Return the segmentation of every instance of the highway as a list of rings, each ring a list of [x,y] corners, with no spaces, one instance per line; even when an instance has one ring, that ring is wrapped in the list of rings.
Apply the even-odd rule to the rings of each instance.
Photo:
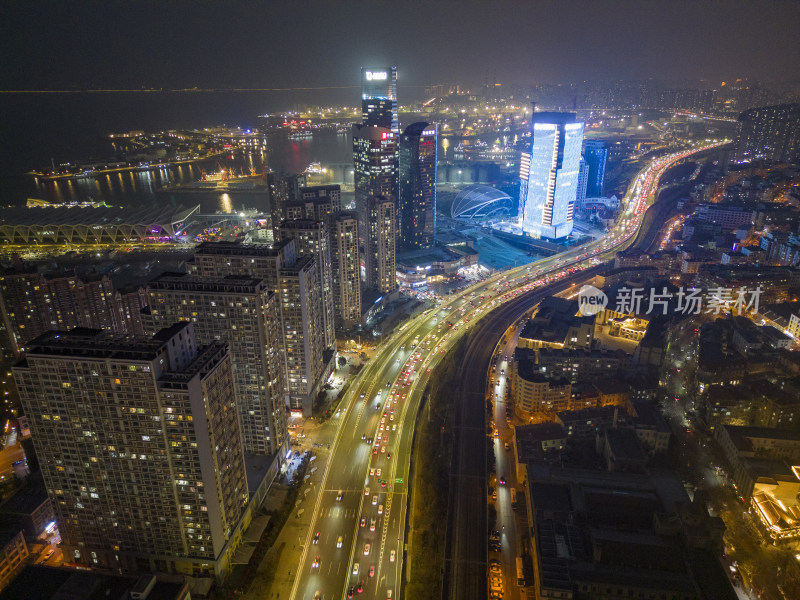
[[[382,343],[377,353],[354,379],[342,405],[345,409],[320,485],[290,598],[298,600],[347,598],[350,594],[367,599],[398,598],[401,580],[411,446],[416,415],[429,375],[441,358],[465,332],[479,323],[463,366],[462,391],[464,401],[458,403],[455,419],[457,434],[453,457],[443,598],[486,598],[487,592],[485,409],[486,371],[492,351],[508,325],[541,298],[595,273],[603,262],[632,243],[640,227],[647,206],[653,201],[659,177],[676,163],[717,143],[656,159],[636,177],[623,201],[619,223],[603,238],[525,266],[498,273],[440,301],[439,305],[413,318]],[[480,465],[477,480],[474,469]]]

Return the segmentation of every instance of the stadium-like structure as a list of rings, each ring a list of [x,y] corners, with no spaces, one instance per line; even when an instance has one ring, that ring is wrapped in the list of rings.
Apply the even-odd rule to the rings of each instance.
[[[135,208],[50,206],[29,208],[8,208],[0,211],[0,243],[14,244],[113,243],[131,242],[152,243],[171,241],[184,230],[186,221],[199,210],[199,205],[189,209],[176,211],[173,207],[160,205]]]
[[[495,188],[484,185],[471,185],[461,190],[454,200],[451,209],[451,217],[463,219],[483,219],[491,217],[499,217],[512,212],[514,203],[509,195]]]

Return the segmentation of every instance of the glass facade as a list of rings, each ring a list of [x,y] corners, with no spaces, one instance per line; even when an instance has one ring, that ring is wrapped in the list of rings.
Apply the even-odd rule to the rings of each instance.
[[[520,171],[520,225],[524,231],[538,236],[556,239],[566,237],[572,232],[574,204],[576,200],[583,135],[583,123],[575,120],[575,113],[543,113],[534,113],[532,120],[531,153],[523,153]]]
[[[429,247],[434,244],[436,200],[437,134],[437,125],[420,122],[408,126],[400,137],[399,150],[399,201],[398,205],[399,245],[408,249]]]
[[[364,125],[388,128],[396,134],[400,133],[397,112],[397,67],[362,67],[361,72],[362,94],[362,121]]]

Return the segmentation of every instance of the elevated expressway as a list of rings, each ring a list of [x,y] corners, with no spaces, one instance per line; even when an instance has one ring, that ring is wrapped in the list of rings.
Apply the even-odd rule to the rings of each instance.
[[[413,318],[387,339],[353,382],[343,404],[344,412],[323,476],[290,598],[297,600],[313,599],[318,591],[323,600],[346,598],[352,587],[357,598],[379,599],[399,597],[402,581],[408,486],[413,430],[423,391],[433,369],[458,339],[471,327],[475,330],[462,369],[461,398],[455,416],[456,439],[451,483],[442,598],[486,598],[486,499],[485,410],[486,370],[496,343],[510,325],[541,298],[590,277],[618,252],[634,243],[648,206],[654,202],[660,176],[673,165],[722,144],[708,144],[654,160],[636,177],[623,200],[619,222],[603,238],[569,249],[562,254],[494,275],[442,300],[441,304]],[[651,225],[657,228],[662,222],[653,218]]]

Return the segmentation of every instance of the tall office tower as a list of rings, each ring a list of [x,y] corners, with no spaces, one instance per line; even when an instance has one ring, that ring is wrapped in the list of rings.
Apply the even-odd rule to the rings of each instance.
[[[341,189],[339,185],[324,185],[300,188],[300,199],[287,206],[285,218],[289,220],[310,219],[324,221],[329,225],[333,216],[342,210],[341,197]]]
[[[324,359],[326,351],[324,346],[322,298],[312,283],[316,284],[316,264],[311,256],[297,259],[294,239],[283,239],[270,246],[229,242],[203,243],[196,248],[194,258],[187,262],[187,270],[191,273],[211,277],[223,277],[230,274],[247,275],[265,279],[269,288],[274,291],[279,301],[281,347],[284,359],[282,363],[287,401],[295,409],[302,406],[305,415],[310,416],[314,395],[321,385],[326,363]],[[297,375],[298,369],[305,374],[301,377]],[[306,282],[311,272],[311,283]]]
[[[534,235],[555,239],[566,237],[572,232],[574,203],[576,198],[584,123],[576,120],[576,113],[534,112],[531,118],[532,123],[531,152],[522,153],[520,171],[520,191],[519,222],[523,230]]]
[[[164,273],[148,283],[149,305],[143,318],[146,328],[150,334],[178,321],[192,322],[198,342],[203,344],[226,340],[230,348],[236,390],[235,394],[245,452],[257,455],[270,455],[288,448],[284,391],[277,299],[264,280],[250,276],[232,275],[220,278],[196,276],[178,273]]]
[[[399,199],[398,203],[399,245],[406,249],[431,247],[434,243],[435,233],[437,155],[437,125],[419,122],[408,126],[399,139]]]
[[[77,328],[67,332],[47,332],[28,344],[25,358],[12,368],[60,531],[65,561],[126,572],[159,570],[169,572],[224,575],[237,548],[248,491],[228,344],[219,341],[199,348],[190,323],[178,323],[149,337],[120,336],[96,329]]]
[[[115,290],[111,280],[107,276],[91,277],[78,277],[74,273],[49,276],[36,272],[0,274],[0,314],[7,331],[12,351],[18,355],[23,345],[48,330],[65,330],[75,327],[107,328],[119,333],[137,333],[140,329],[138,313],[144,305],[141,294],[135,293],[122,295]]]
[[[362,121],[364,125],[389,129],[396,134],[399,134],[399,129],[397,103],[397,67],[386,67],[376,68],[362,67],[361,71],[362,93]]]
[[[321,296],[315,262],[312,256],[303,256],[290,266],[283,267],[280,272],[279,289],[283,336],[284,361],[289,397],[289,408],[293,411],[302,411],[304,415],[312,415],[314,395],[325,369],[325,362],[323,354],[325,350]]]
[[[396,224],[395,205],[393,201],[385,197],[378,196],[368,198],[366,210],[365,255],[366,287],[377,290],[382,293],[388,293],[396,290]]]
[[[381,196],[392,201],[397,212],[398,184],[398,136],[387,128],[357,124],[353,126],[353,155],[356,210],[365,218],[367,198]],[[365,233],[367,224],[363,220]]]
[[[267,185],[269,201],[269,207],[273,230],[276,228],[278,224],[286,218],[286,209],[287,205],[294,202],[298,199],[300,188],[304,185],[305,177],[302,175],[292,175],[284,173],[267,173]]]
[[[334,308],[339,326],[346,330],[350,329],[361,322],[361,286],[358,217],[356,213],[339,213],[333,220],[331,231],[331,251],[334,295]]]
[[[334,348],[336,343],[335,332],[333,274],[331,259],[331,244],[328,225],[325,221],[319,220],[302,219],[294,221],[286,220],[278,226],[279,239],[293,239],[295,243],[295,248],[298,255],[309,255],[313,257],[316,264],[317,283],[320,299],[323,327],[323,337],[325,348]]]
[[[736,161],[749,160],[795,161],[800,161],[800,103],[757,107],[739,114],[735,157]]]
[[[608,149],[603,141],[597,140],[586,140],[584,148],[584,158],[588,168],[588,177],[586,193],[586,197],[602,197],[604,193],[604,182],[608,153]]]
[[[577,184],[576,201],[576,205],[580,206],[583,200],[585,200],[587,196],[587,189],[589,174],[589,167],[585,159],[581,156]]]

